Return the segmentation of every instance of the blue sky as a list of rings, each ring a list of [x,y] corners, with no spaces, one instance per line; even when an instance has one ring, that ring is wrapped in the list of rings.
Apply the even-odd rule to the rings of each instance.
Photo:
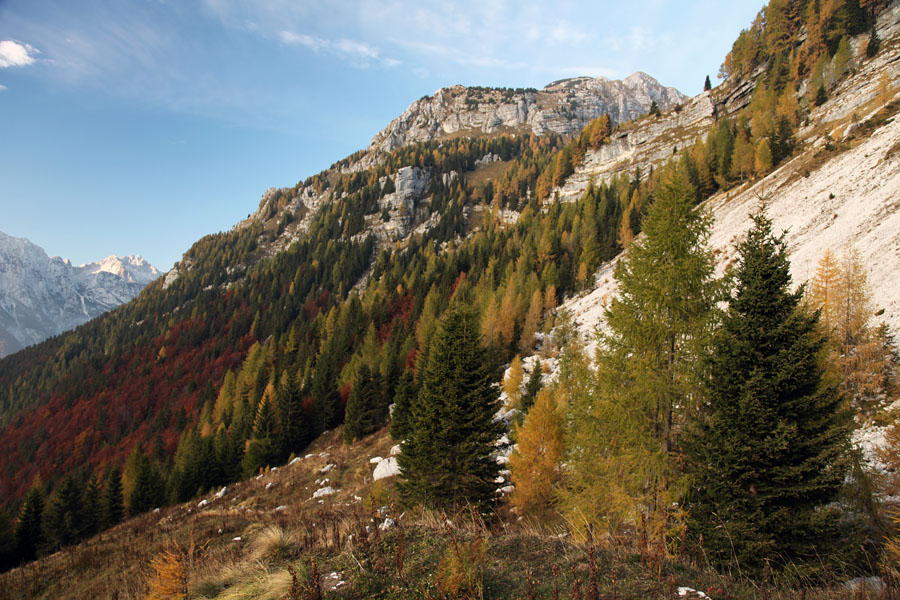
[[[415,100],[444,86],[456,84],[539,88],[556,79],[581,75],[622,78],[639,69],[690,95],[700,92],[705,74],[713,77],[738,32],[749,25],[763,0],[712,1],[578,2],[386,0],[382,1],[228,0],[0,0],[0,230],[82,264],[112,254],[140,254],[166,271],[198,237],[229,228],[254,210],[267,187],[290,186],[366,145],[373,135]]]

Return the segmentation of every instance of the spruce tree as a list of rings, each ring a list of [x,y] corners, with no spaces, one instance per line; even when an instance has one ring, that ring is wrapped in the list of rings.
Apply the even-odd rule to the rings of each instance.
[[[708,91],[711,90],[711,82],[708,74],[706,76],[704,84],[704,91]]]
[[[154,469],[146,455],[137,447],[134,457],[135,467],[134,484],[128,502],[129,515],[133,516],[160,506],[164,503],[165,495],[165,485],[159,473]]]
[[[104,527],[111,527],[119,523],[122,519],[124,512],[123,487],[122,484],[121,471],[117,464],[110,469],[104,491],[102,505],[102,522]]]
[[[13,566],[14,555],[15,551],[15,535],[11,519],[3,509],[0,509],[0,573]]]
[[[496,384],[499,374],[481,340],[477,319],[474,313],[457,305],[447,310],[431,343],[428,359],[422,374],[422,388],[412,407],[408,437],[403,443],[398,461],[404,481],[400,487],[404,498],[408,503],[419,502],[431,507],[453,510],[467,503],[485,509],[493,500],[498,466],[492,455],[495,441],[501,433],[501,425],[493,419],[499,407],[499,391]]]
[[[281,430],[283,451],[285,455],[302,450],[309,441],[308,423],[304,413],[301,385],[293,371],[283,373],[281,384],[278,391],[278,401],[282,424]]]
[[[320,355],[316,363],[311,389],[311,394],[315,400],[313,410],[316,421],[313,425],[313,437],[317,436],[324,431],[334,428],[343,421],[343,408],[339,392],[337,387],[338,375],[336,360],[332,352],[327,351]]]
[[[344,433],[344,441],[348,444],[378,430],[384,423],[386,419],[386,407],[383,398],[382,382],[380,375],[377,371],[373,372],[364,362],[359,368],[355,377],[352,390],[347,402]]]
[[[412,404],[416,395],[415,384],[411,370],[406,370],[402,375],[398,381],[394,397],[394,406],[391,416],[391,427],[390,432],[393,439],[399,442],[407,438],[409,434]]]
[[[82,535],[86,537],[92,536],[101,530],[103,517],[101,493],[100,485],[96,477],[92,476],[85,485],[83,494],[84,502],[82,512],[83,524]]]
[[[38,550],[44,546],[44,535],[42,522],[44,509],[44,498],[40,483],[35,483],[26,496],[20,514],[15,532],[16,552],[17,560],[25,562],[33,560],[37,555]]]
[[[814,102],[816,106],[820,106],[826,102],[828,98],[826,89],[823,82],[817,89]]]
[[[715,334],[708,363],[707,400],[685,439],[688,467],[693,476],[689,506],[692,531],[703,536],[705,550],[717,563],[736,563],[743,569],[761,569],[769,558],[783,564],[817,563],[839,539],[840,509],[833,504],[848,472],[849,422],[837,384],[825,376],[822,351],[825,340],[817,327],[818,313],[810,314],[800,305],[803,289],[792,292],[785,237],[773,235],[771,220],[761,210],[752,216],[754,225],[740,246],[736,288],[721,327]]]
[[[81,538],[83,531],[83,490],[76,476],[69,474],[58,486],[47,505],[44,513],[43,524],[47,549],[52,550],[75,543]]]

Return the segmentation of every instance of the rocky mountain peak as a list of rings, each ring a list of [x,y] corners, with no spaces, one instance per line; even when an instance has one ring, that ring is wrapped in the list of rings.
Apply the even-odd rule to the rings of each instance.
[[[543,134],[551,132],[564,135],[577,133],[592,120],[602,114],[608,114],[614,124],[632,119],[647,112],[654,100],[663,111],[685,102],[688,98],[673,88],[664,86],[647,74],[638,72],[622,80],[611,80],[604,77],[578,77],[554,81],[540,90],[532,88],[498,88],[454,86],[443,88],[415,102],[372,139],[369,150],[390,151],[408,144],[465,134],[490,134],[498,131]]]

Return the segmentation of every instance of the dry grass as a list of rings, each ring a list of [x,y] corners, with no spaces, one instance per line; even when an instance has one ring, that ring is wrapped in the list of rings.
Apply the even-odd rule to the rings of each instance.
[[[102,598],[135,599],[144,597],[151,559],[173,543],[185,549],[193,537],[200,549],[187,564],[188,598],[226,600],[288,597],[293,582],[289,568],[296,572],[300,599],[314,597],[310,565],[315,561],[321,574],[321,592],[325,598],[359,599],[379,597],[393,599],[470,597],[555,599],[562,598],[674,598],[679,585],[701,590],[716,598],[799,598],[797,590],[771,585],[764,591],[760,583],[713,571],[695,549],[676,559],[665,559],[650,568],[628,544],[599,547],[575,542],[562,521],[552,524],[498,515],[485,517],[470,509],[451,515],[420,508],[405,511],[391,504],[397,494],[390,479],[372,483],[370,456],[387,456],[392,443],[384,430],[349,447],[340,443],[341,431],[329,433],[309,451],[315,456],[230,487],[223,499],[211,499],[208,507],[198,511],[196,501],[135,518],[78,546],[0,576],[0,600],[27,598]],[[805,597],[833,600],[880,597],[867,591],[856,592],[838,587],[805,590]],[[317,478],[328,477],[341,491],[320,501],[311,499]],[[397,524],[380,530],[388,516]],[[338,465],[323,475],[319,471],[327,464]]]

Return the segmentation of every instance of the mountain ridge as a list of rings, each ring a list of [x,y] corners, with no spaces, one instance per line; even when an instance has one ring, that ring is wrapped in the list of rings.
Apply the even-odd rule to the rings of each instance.
[[[149,283],[160,275],[156,268],[140,256],[134,255],[126,257],[109,256],[101,260],[76,266],[68,260],[56,256],[50,257],[43,249],[24,238],[16,238],[0,231],[0,358],[23,348],[76,327],[134,298]]]
[[[689,98],[674,88],[661,85],[656,79],[642,72],[637,72],[620,81],[606,78],[578,77],[554,81],[541,89],[468,87],[459,85],[442,88],[432,94],[414,102],[402,113],[372,138],[368,150],[390,151],[413,142],[429,141],[468,132],[487,134],[498,132],[530,131],[538,136],[548,132],[566,135],[576,133],[600,114],[608,114],[613,123],[627,121],[647,112],[654,101],[664,111]]]

